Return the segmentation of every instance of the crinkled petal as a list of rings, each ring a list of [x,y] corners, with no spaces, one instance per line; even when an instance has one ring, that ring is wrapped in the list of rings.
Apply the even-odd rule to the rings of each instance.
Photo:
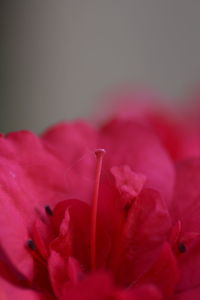
[[[69,216],[69,222],[68,226],[69,230],[67,239],[65,239],[65,243],[71,240],[71,255],[77,259],[83,267],[85,271],[89,270],[91,266],[91,242],[90,238],[91,234],[91,207],[83,201],[77,200],[67,200],[59,203],[55,208],[54,212],[55,222],[59,223],[59,219],[62,220],[66,210],[68,210]],[[110,240],[106,229],[103,225],[100,216],[97,220],[97,230],[96,234],[97,252],[97,267],[103,267],[109,254],[110,248]],[[62,255],[62,251],[57,250],[62,248],[62,236],[59,237],[52,242],[52,246]],[[69,256],[70,250],[69,252],[67,248],[66,251]],[[60,226],[64,225],[60,222]]]
[[[135,198],[141,191],[145,182],[146,178],[143,174],[138,174],[132,171],[130,167],[126,165],[122,165],[124,166],[115,166],[111,168],[111,172],[115,179],[116,185],[120,193],[120,196],[126,201],[130,201],[130,200]]]
[[[147,271],[151,266],[159,253],[161,245],[167,237],[171,223],[167,208],[160,197],[159,193],[150,189],[144,189],[143,191],[133,204],[128,214],[127,220],[124,226],[122,238],[119,240],[120,244],[116,246],[117,256],[114,261],[117,267],[118,272],[116,272],[118,281],[126,285],[131,283]]]
[[[161,145],[154,134],[146,128],[130,120],[124,120],[116,119],[109,122],[101,129],[99,145],[107,150],[105,157],[104,169],[114,167],[112,166],[129,165],[133,171],[137,173],[143,173],[146,177],[146,187],[150,187],[159,191],[161,195],[167,202],[171,201],[172,190],[174,182],[174,170],[173,165],[165,150]]]

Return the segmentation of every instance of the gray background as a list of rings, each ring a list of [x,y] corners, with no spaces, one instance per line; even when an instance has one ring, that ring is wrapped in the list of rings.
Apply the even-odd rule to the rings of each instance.
[[[126,83],[132,83],[136,86],[148,86],[171,98],[180,97],[194,85],[198,82],[200,75],[200,39],[199,35],[200,27],[200,1],[195,0],[73,0],[6,0],[1,2],[1,27],[2,31],[1,64],[1,92],[0,131],[6,131],[27,128],[38,132],[55,121],[87,116],[94,110],[102,94],[108,89]]]

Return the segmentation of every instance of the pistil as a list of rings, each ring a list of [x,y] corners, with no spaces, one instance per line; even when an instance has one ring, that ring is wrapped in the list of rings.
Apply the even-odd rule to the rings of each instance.
[[[91,229],[91,266],[92,270],[95,270],[96,268],[96,237],[97,217],[97,210],[98,206],[99,190],[100,180],[102,167],[103,157],[105,153],[105,150],[103,149],[98,149],[95,151],[96,159],[96,172],[94,189],[94,193],[92,201],[92,210]]]

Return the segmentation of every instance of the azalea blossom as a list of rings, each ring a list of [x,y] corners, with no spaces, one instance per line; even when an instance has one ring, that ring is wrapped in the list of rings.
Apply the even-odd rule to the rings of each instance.
[[[188,144],[188,135],[179,127],[182,138],[179,145],[182,150],[174,154],[172,141],[178,141],[170,130],[174,125],[160,116],[160,122],[155,122],[156,117],[150,119],[144,109],[140,114],[118,115],[114,118],[108,119],[103,125],[94,127],[87,122],[58,123],[39,136],[27,131],[13,132],[0,138],[0,293],[0,299],[21,299],[118,300],[151,300],[170,299],[174,300],[199,299],[200,295],[200,198],[200,158],[195,148],[195,155],[190,155],[199,142],[195,131],[195,145],[191,143],[189,151],[183,155],[183,145]]]

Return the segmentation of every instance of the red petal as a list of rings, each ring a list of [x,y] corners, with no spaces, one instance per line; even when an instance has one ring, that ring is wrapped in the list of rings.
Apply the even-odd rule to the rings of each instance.
[[[6,137],[0,136],[0,209],[2,213],[0,220],[0,238],[2,246],[11,258],[13,262],[21,271],[29,276],[32,271],[32,259],[25,247],[26,242],[29,237],[29,232],[35,219],[44,215],[44,206],[48,204],[54,206],[56,202],[65,199],[71,192],[87,194],[86,201],[89,201],[88,190],[92,190],[92,185],[85,185],[81,179],[87,174],[91,174],[91,168],[86,158],[79,168],[73,171],[74,178],[70,172],[70,174],[73,184],[73,188],[68,184],[66,176],[66,170],[72,166],[87,151],[89,147],[93,145],[93,132],[87,125],[81,124],[72,124],[66,126],[64,137],[64,144],[60,143],[54,144],[57,136],[59,141],[63,131],[54,129],[45,134],[43,140],[28,131],[23,131],[11,133]],[[64,151],[66,156],[68,160],[64,160]],[[80,189],[80,183],[84,184]],[[84,176],[79,178],[80,173]],[[55,152],[57,147],[58,153]]]
[[[125,165],[121,166],[115,166],[111,168],[111,172],[115,179],[116,185],[120,193],[120,196],[129,202],[131,200],[135,198],[140,193],[142,189],[146,179],[144,175],[133,172],[129,166]]]
[[[90,244],[91,222],[91,207],[82,201],[76,200],[67,200],[61,202],[55,207],[54,214],[55,221],[56,221],[58,227],[59,220],[63,217],[66,210],[68,209],[69,215],[69,232],[71,240],[71,245],[72,249],[70,254],[77,259],[83,266],[85,270],[89,270],[91,261],[90,254]],[[98,218],[97,223],[97,235],[96,239],[97,243],[97,266],[101,267],[104,266],[105,262],[110,250],[110,241],[106,229],[103,225],[100,218]],[[60,247],[62,247],[62,239],[56,242],[60,242]],[[55,241],[54,240],[52,244],[53,246]],[[58,248],[55,249],[58,251]]]
[[[158,253],[163,242],[167,237],[170,226],[170,219],[166,206],[162,201],[158,192],[150,189],[145,189],[136,200],[130,210],[124,232],[124,236],[121,241],[121,245],[118,246],[119,249],[121,246],[122,253],[119,252],[119,256],[120,265],[118,265],[120,272],[118,272],[118,281],[128,284],[136,279],[149,269],[152,264],[155,260]]]
[[[163,299],[162,295],[156,287],[152,285],[140,285],[142,286],[137,286],[133,288],[125,289],[124,290],[115,292],[113,298],[111,299],[116,300],[159,300]]]
[[[100,139],[99,143],[101,147],[105,148],[107,152],[105,156],[105,165],[109,170],[112,166],[129,165],[134,172],[143,174],[147,177],[146,186],[159,191],[166,201],[170,201],[170,199],[174,182],[174,171],[173,166],[167,154],[160,144],[156,137],[147,129],[131,121],[115,119],[104,126],[100,132]]]
[[[41,292],[37,292],[29,289],[20,288],[13,285],[1,279],[0,280],[0,299],[3,300],[14,300],[12,299],[19,300],[25,299],[28,300],[55,300],[54,296],[51,295],[47,293],[47,294]]]
[[[65,169],[63,173],[64,185],[67,192],[65,199],[68,198],[77,198],[82,199],[87,202],[91,202],[91,197],[93,190],[93,178],[95,165],[95,161],[93,153],[96,148],[96,141],[97,137],[95,131],[87,124],[83,122],[77,122],[72,124],[68,123],[61,123],[54,126],[44,133],[42,137],[46,148],[52,155],[56,157]]]
[[[129,299],[132,300],[161,300],[162,298],[162,296],[158,289],[155,286],[151,285],[143,285],[141,286],[140,286],[133,288],[132,293],[132,298]]]
[[[99,272],[91,275],[90,275],[83,280],[79,281],[79,283],[74,285],[70,287],[68,286],[63,290],[63,294],[60,300],[66,300],[64,299],[75,300],[105,300],[112,299],[113,286],[111,281],[108,275],[104,273]]]
[[[72,285],[79,279],[81,272],[78,262],[75,259],[71,258],[67,259],[69,260],[64,260],[60,254],[55,251],[51,251],[51,254],[48,261],[48,268],[51,282],[55,295],[59,298],[59,300],[62,295],[64,286],[67,287],[68,284],[69,288]]]
[[[199,300],[200,298],[200,287],[195,287],[197,288],[190,289],[184,292],[178,293],[175,298],[175,300],[186,300],[190,299],[195,300]]]
[[[151,269],[138,281],[141,283],[151,283],[156,285],[162,292],[164,297],[166,298],[172,296],[177,283],[179,278],[179,271],[177,265],[176,260],[172,252],[171,248],[169,244],[165,243],[162,248],[159,256],[157,260],[153,265]]]
[[[200,158],[196,158],[188,160],[177,163],[177,173],[174,199],[173,199],[171,212],[173,217],[176,222],[179,218],[182,224],[182,228],[183,232],[188,231],[193,231],[200,232],[200,217],[199,219],[200,211]]]
[[[171,212],[174,220],[180,219],[182,224],[182,238],[186,244],[186,252],[178,256],[178,258],[181,271],[181,279],[178,288],[180,290],[190,289],[200,284],[200,258],[199,254],[200,248],[198,233],[200,233],[200,221],[199,217],[200,213],[200,168],[200,158],[196,158],[188,160],[177,163],[177,178],[176,182],[174,200],[172,204]]]
[[[50,242],[54,239],[56,235],[54,231],[54,229],[51,223],[51,222],[46,221],[48,222],[45,223],[41,221],[43,220],[37,219],[32,228],[31,235],[33,239],[37,249],[45,260],[48,258],[49,252],[49,248]]]
[[[71,255],[72,247],[72,237],[70,229],[70,218],[68,208],[65,208],[64,213],[65,214],[60,225],[59,235],[53,240],[52,241],[50,245],[51,250],[55,250],[57,252],[64,258],[69,259],[67,258]]]
[[[200,286],[200,254],[199,256],[200,250],[200,240],[198,237],[198,239],[190,242],[188,246],[186,244],[186,252],[180,255],[179,255],[178,259],[181,275],[179,283],[177,287],[177,291],[182,292],[195,288],[199,286]]]
[[[6,254],[18,270],[28,277],[29,279],[32,277],[33,267],[33,261],[31,256],[28,252],[26,245],[28,239],[30,238],[28,232],[25,222],[21,215],[19,211],[12,203],[9,197],[4,195],[2,198],[2,189],[0,192],[0,208],[1,212],[0,223],[0,237],[1,245],[4,250]]]

